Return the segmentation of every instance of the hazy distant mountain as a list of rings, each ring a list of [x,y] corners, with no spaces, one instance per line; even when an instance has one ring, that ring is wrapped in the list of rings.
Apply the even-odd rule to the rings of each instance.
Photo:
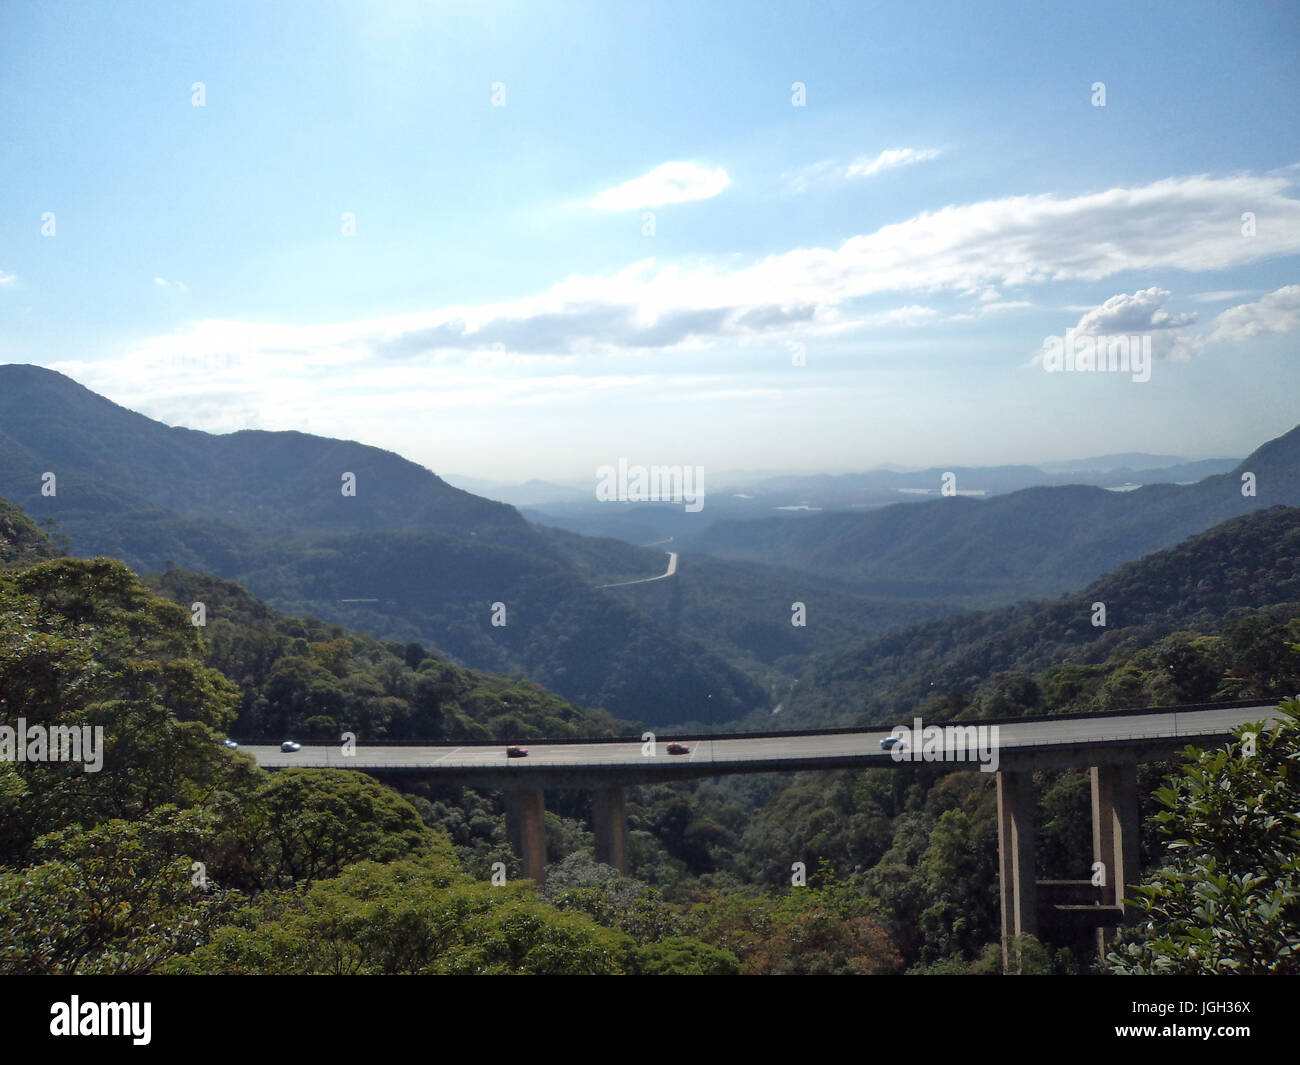
[[[1122,468],[1157,469],[1187,463],[1191,460],[1178,456],[1130,452],[1106,455],[1080,459],[1037,463],[1038,468],[1046,472],[1108,471]]]
[[[959,497],[886,507],[862,513],[837,512],[789,518],[718,522],[682,540],[682,547],[730,559],[776,564],[838,578],[863,590],[977,596],[991,602],[1054,594],[1083,585],[1124,562],[1169,546],[1228,518],[1274,504],[1300,505],[1300,431],[1299,427],[1258,449],[1231,472],[1212,476],[1191,485],[1156,484],[1121,493],[1080,486],[1030,488],[985,500]],[[1254,474],[1257,494],[1243,497],[1243,474]]]
[[[681,505],[598,502],[591,493],[574,498],[543,500],[523,505],[528,519],[592,536],[612,536],[638,543],[653,542],[671,536],[686,538],[717,522],[773,517],[794,518],[811,512],[849,511],[859,513],[901,502],[919,502],[938,495],[946,473],[955,475],[958,494],[985,498],[1039,486],[1087,485],[1115,489],[1146,485],[1190,482],[1234,469],[1241,460],[1233,458],[1200,460],[1163,466],[1113,465],[1106,459],[1080,460],[1078,470],[1049,472],[1037,466],[941,467],[907,471],[885,468],[859,473],[835,474],[774,474],[740,484],[705,473],[705,507],[697,513],[687,513]],[[1174,456],[1119,455],[1108,457],[1116,462],[1124,459],[1160,461]]]
[[[618,539],[576,536],[529,523],[514,507],[477,496],[388,451],[300,433],[243,432],[220,436],[162,425],[99,397],[62,375],[36,367],[0,365],[0,491],[38,518],[55,517],[75,553],[117,556],[143,572],[176,566],[239,581],[275,607],[365,629],[380,638],[429,643],[474,668],[523,673],[576,702],[647,723],[732,719],[775,701],[781,676],[845,641],[954,609],[1061,593],[1143,553],[1166,547],[1225,518],[1274,502],[1300,502],[1296,431],[1259,450],[1236,471],[1187,486],[1152,485],[1124,493],[1079,486],[1008,491],[1020,478],[1049,477],[1032,467],[957,468],[958,491],[989,490],[992,498],[917,499],[909,505],[847,504],[855,509],[786,511],[814,499],[858,500],[872,483],[892,500],[905,488],[937,491],[941,470],[764,479],[745,492],[712,491],[699,514],[673,504],[554,504],[525,512],[551,525],[559,511]],[[599,586],[662,573],[668,549],[681,554],[673,580],[605,590]],[[1239,473],[1249,468],[1258,478],[1258,496],[1242,498]],[[791,603],[807,605],[808,628],[790,626]],[[492,624],[494,603],[505,604],[506,625]],[[342,494],[344,474],[356,476],[356,496]],[[43,495],[46,473],[56,475],[57,492]],[[542,495],[565,485],[519,485]]]
[[[480,496],[506,503],[516,507],[525,507],[560,502],[584,500],[592,497],[593,491],[591,484],[582,486],[561,484],[535,479],[519,484],[501,482],[461,475],[447,474],[444,479],[449,483]]]

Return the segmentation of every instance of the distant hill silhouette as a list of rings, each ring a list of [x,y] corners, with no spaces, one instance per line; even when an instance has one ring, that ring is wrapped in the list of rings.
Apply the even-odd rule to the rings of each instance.
[[[1191,485],[1157,484],[1122,493],[1086,486],[1036,487],[982,500],[960,496],[886,507],[863,513],[826,513],[801,517],[718,523],[681,539],[682,547],[738,561],[776,564],[838,579],[863,590],[901,595],[960,595],[1006,602],[1076,589],[1125,562],[1175,544],[1224,520],[1273,505],[1300,506],[1300,431],[1299,427],[1257,449],[1231,472],[1211,476]],[[1254,473],[1256,496],[1242,496],[1242,474]]]

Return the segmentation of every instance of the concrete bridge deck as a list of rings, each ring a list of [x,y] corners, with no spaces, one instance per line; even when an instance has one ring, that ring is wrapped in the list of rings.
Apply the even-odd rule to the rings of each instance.
[[[669,736],[658,736],[654,757],[644,754],[641,741],[599,741],[530,745],[527,758],[507,759],[504,742],[467,745],[357,745],[355,755],[345,756],[337,746],[305,746],[297,753],[282,753],[277,745],[243,746],[265,769],[297,767],[354,769],[380,776],[413,774],[471,786],[498,788],[527,787],[577,787],[617,783],[622,785],[743,773],[852,768],[910,768],[920,763],[962,772],[980,768],[970,757],[944,762],[897,760],[879,746],[891,731],[875,729],[858,732],[833,731],[736,738],[724,736],[687,740],[689,755],[668,755]],[[1043,720],[955,723],[962,727],[998,725],[995,769],[1087,767],[1102,762],[1163,759],[1187,744],[1203,745],[1227,740],[1234,728],[1246,722],[1273,719],[1276,703],[1203,709],[1135,711],[1131,713],[1062,717]],[[923,754],[923,748],[913,739],[911,754]]]
[[[530,744],[527,758],[507,758],[504,743],[464,745],[358,745],[351,756],[334,746],[306,746],[294,753],[282,753],[278,746],[250,745],[243,748],[268,770],[292,767],[352,769],[384,778],[413,776],[448,783],[506,790],[507,835],[529,878],[542,881],[546,867],[544,788],[581,788],[593,791],[593,823],[597,860],[625,870],[626,823],[623,788],[630,785],[743,773],[871,768],[902,769],[923,765],[947,771],[987,770],[996,777],[1003,957],[1006,970],[1016,969],[1015,937],[1038,933],[1040,913],[1035,865],[1037,811],[1033,771],[1084,766],[1090,770],[1094,881],[1101,872],[1095,905],[1062,904],[1048,907],[1077,924],[1097,926],[1097,950],[1104,955],[1118,925],[1132,918],[1123,901],[1140,877],[1138,763],[1174,757],[1185,746],[1212,747],[1227,741],[1241,724],[1277,721],[1277,701],[1162,709],[1146,709],[1080,716],[929,724],[975,730],[975,749],[944,747],[942,760],[928,760],[926,743],[911,735],[907,757],[899,758],[879,745],[893,731],[876,729],[686,738],[690,753],[670,756],[666,746],[674,737],[658,736],[652,755],[640,741],[617,740]]]

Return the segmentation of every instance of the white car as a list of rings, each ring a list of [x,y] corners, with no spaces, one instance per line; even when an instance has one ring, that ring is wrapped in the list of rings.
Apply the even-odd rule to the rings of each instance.
[[[301,750],[301,744],[298,743],[291,740],[284,740],[281,745],[281,751],[287,753],[293,753]]]
[[[228,738],[223,741],[223,745],[227,748],[233,750],[238,748],[238,743]]]

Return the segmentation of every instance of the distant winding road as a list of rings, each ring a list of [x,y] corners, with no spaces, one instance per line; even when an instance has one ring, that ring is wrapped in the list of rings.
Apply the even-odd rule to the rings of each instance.
[[[626,586],[663,580],[675,575],[678,556],[676,552],[668,552],[669,560],[666,572],[658,576],[634,580],[619,582],[598,586],[598,588],[609,588]]]

